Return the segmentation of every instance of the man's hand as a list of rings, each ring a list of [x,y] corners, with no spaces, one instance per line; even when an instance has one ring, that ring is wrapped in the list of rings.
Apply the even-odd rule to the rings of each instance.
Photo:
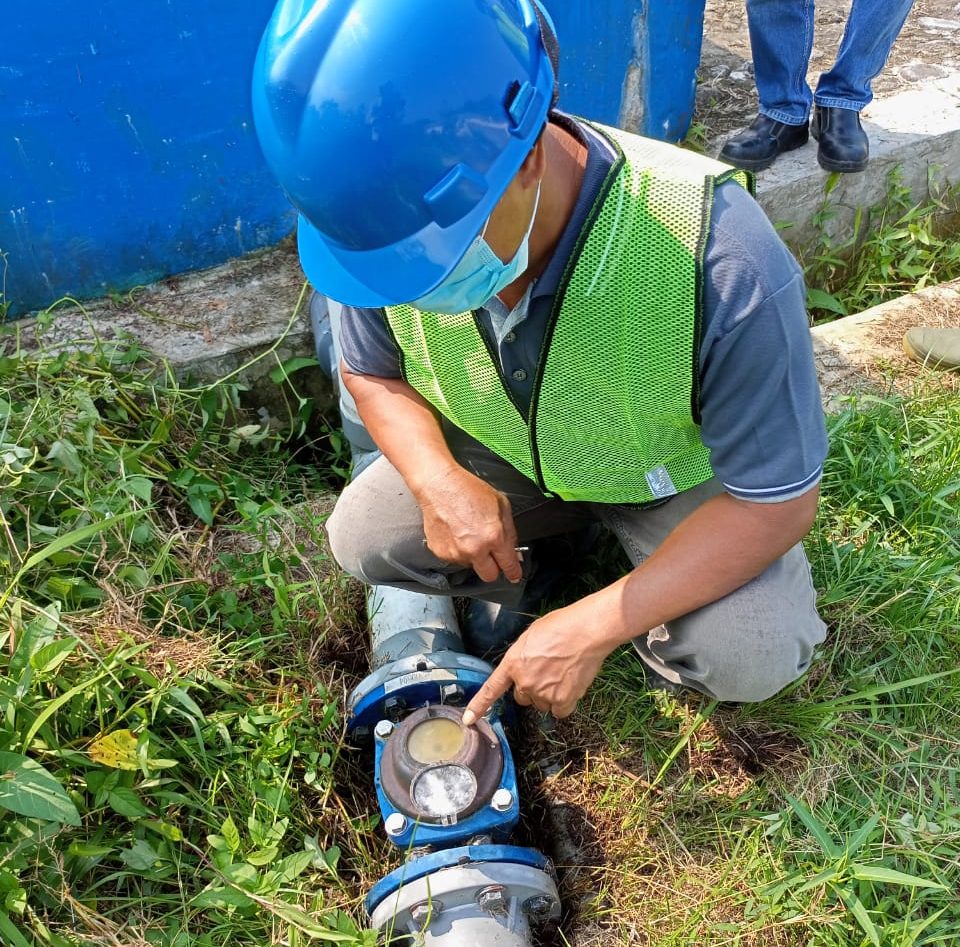
[[[417,491],[417,499],[422,511],[427,547],[441,560],[471,567],[482,581],[496,581],[501,571],[510,582],[518,582],[522,577],[522,567],[517,548],[517,534],[508,497],[461,467],[454,465],[430,480]]]
[[[462,721],[468,726],[488,712],[496,701],[513,687],[515,701],[521,705],[532,705],[542,712],[549,712],[558,718],[569,716],[592,683],[613,646],[604,636],[593,634],[585,622],[590,620],[590,610],[583,599],[573,605],[551,612],[532,624],[511,647],[465,710]]]

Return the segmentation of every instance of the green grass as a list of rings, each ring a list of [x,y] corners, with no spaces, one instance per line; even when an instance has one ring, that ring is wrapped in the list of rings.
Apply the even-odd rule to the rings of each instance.
[[[791,246],[804,271],[807,288],[807,302],[813,322],[823,322],[859,312],[906,293],[960,277],[960,183],[938,182],[934,169],[930,170],[926,198],[917,202],[903,181],[901,167],[889,172],[884,200],[869,208],[857,208],[850,233],[839,241],[828,233],[828,223],[838,212],[830,196],[842,177],[835,173],[827,177],[823,203],[812,221],[818,237],[809,244]]]
[[[13,945],[202,947],[375,942],[364,928],[362,897],[399,860],[380,833],[368,767],[344,747],[343,694],[366,670],[361,591],[337,573],[325,554],[321,527],[338,483],[324,472],[337,451],[294,440],[305,406],[297,401],[286,432],[251,424],[239,411],[239,386],[183,387],[129,346],[69,354],[26,354],[9,337],[0,355],[0,942]],[[807,543],[831,636],[808,677],[762,705],[734,707],[646,692],[636,659],[626,650],[613,658],[577,716],[524,747],[529,838],[554,837],[544,809],[567,822],[580,854],[558,857],[568,918],[553,944],[621,944],[842,947],[952,944],[960,939],[960,662],[960,398],[928,389],[907,400],[863,398],[830,419],[833,449],[825,474],[822,515]],[[560,768],[543,778],[538,761]]]
[[[314,937],[330,943],[370,944],[358,907],[371,875],[370,860],[385,857],[370,804],[353,805],[353,765],[343,752],[342,692],[351,679],[347,661],[334,665],[323,653],[360,634],[357,596],[325,562],[320,529],[329,488],[311,454],[296,455],[285,433],[250,424],[239,414],[236,384],[187,390],[149,364],[135,347],[35,356],[18,349],[10,336],[0,358],[0,942],[15,947],[26,944],[221,945],[298,944]]]
[[[546,791],[575,811],[574,823],[591,827],[581,845],[588,865],[567,872],[567,901],[585,897],[578,924],[597,935],[577,943],[796,945],[823,947],[960,943],[960,647],[960,398],[930,390],[907,400],[863,398],[830,419],[832,451],[824,476],[822,513],[807,545],[830,634],[816,665],[804,680],[759,706],[724,707],[693,697],[671,698],[646,691],[637,660],[626,651],[609,663],[582,712],[538,752],[568,760],[566,770],[546,780]]]

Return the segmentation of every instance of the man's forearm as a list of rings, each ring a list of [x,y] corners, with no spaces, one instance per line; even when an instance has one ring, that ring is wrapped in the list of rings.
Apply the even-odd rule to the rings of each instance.
[[[429,403],[402,379],[353,374],[341,362],[341,375],[344,384],[354,399],[361,419],[374,442],[401,475],[415,497],[419,497],[433,478],[444,475],[457,465],[446,443],[437,414]]]
[[[471,567],[482,580],[492,583],[501,572],[511,582],[520,582],[523,572],[517,549],[517,536],[509,500],[506,496],[458,464],[447,446],[439,420],[431,406],[403,380],[351,374],[342,369],[345,385],[355,399],[360,416],[374,441],[400,474],[423,513],[424,536],[429,549],[439,560]]]
[[[722,493],[703,504],[675,528],[653,555],[621,579],[582,600],[593,618],[587,631],[599,646],[607,646],[610,651],[640,634],[720,599],[750,581],[798,542],[808,532],[816,513],[818,490],[814,489],[801,497],[779,504],[751,504]]]

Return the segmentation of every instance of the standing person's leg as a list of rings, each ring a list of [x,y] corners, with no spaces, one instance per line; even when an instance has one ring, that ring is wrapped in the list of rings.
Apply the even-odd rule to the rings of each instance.
[[[814,27],[814,0],[746,0],[748,24],[760,113],[776,121],[792,125],[802,125],[808,121],[812,97],[806,78],[813,43]]]
[[[818,106],[843,108],[861,111],[872,99],[871,82],[881,71],[913,5],[913,0],[853,0],[836,61],[831,69],[820,76],[814,99]]]
[[[727,141],[720,154],[720,158],[746,170],[760,170],[770,165],[780,153],[800,147],[808,140],[808,120],[812,98],[806,77],[813,40],[814,0],[747,0],[747,12],[753,62],[759,101],[759,115],[747,129]]]
[[[809,666],[815,646],[825,639],[825,626],[816,611],[816,596],[803,547],[798,544],[754,579],[729,595],[635,639],[635,647],[642,660],[662,677],[724,701],[746,702],[767,699],[804,673]],[[675,526],[705,501],[723,491],[721,485],[714,480],[672,498],[668,503],[646,511],[621,507],[597,508],[606,524],[615,532],[633,562],[638,563],[653,553]]]
[[[872,99],[871,82],[881,71],[912,7],[914,0],[853,0],[836,61],[831,69],[820,76],[814,98],[816,105],[812,132],[819,141],[818,161],[825,170],[847,172],[864,170],[869,156],[868,139],[860,124],[859,113]]]

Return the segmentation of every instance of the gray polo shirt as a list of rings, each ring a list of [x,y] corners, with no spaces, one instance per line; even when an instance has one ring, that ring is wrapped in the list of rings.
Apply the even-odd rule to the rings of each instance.
[[[705,251],[703,333],[700,355],[702,438],[709,450],[712,469],[731,495],[754,502],[781,502],[805,493],[819,481],[828,446],[806,312],[803,278],[797,263],[777,235],[761,208],[738,184],[729,181],[717,188]],[[543,274],[511,313],[496,296],[478,313],[489,336],[497,342],[503,378],[518,403],[529,406],[543,337],[563,270],[615,157],[610,145],[586,125],[557,113],[551,118],[588,145],[587,165],[574,211]],[[401,377],[399,353],[388,330],[382,310],[344,307],[341,324],[342,356],[352,372],[383,377]]]

